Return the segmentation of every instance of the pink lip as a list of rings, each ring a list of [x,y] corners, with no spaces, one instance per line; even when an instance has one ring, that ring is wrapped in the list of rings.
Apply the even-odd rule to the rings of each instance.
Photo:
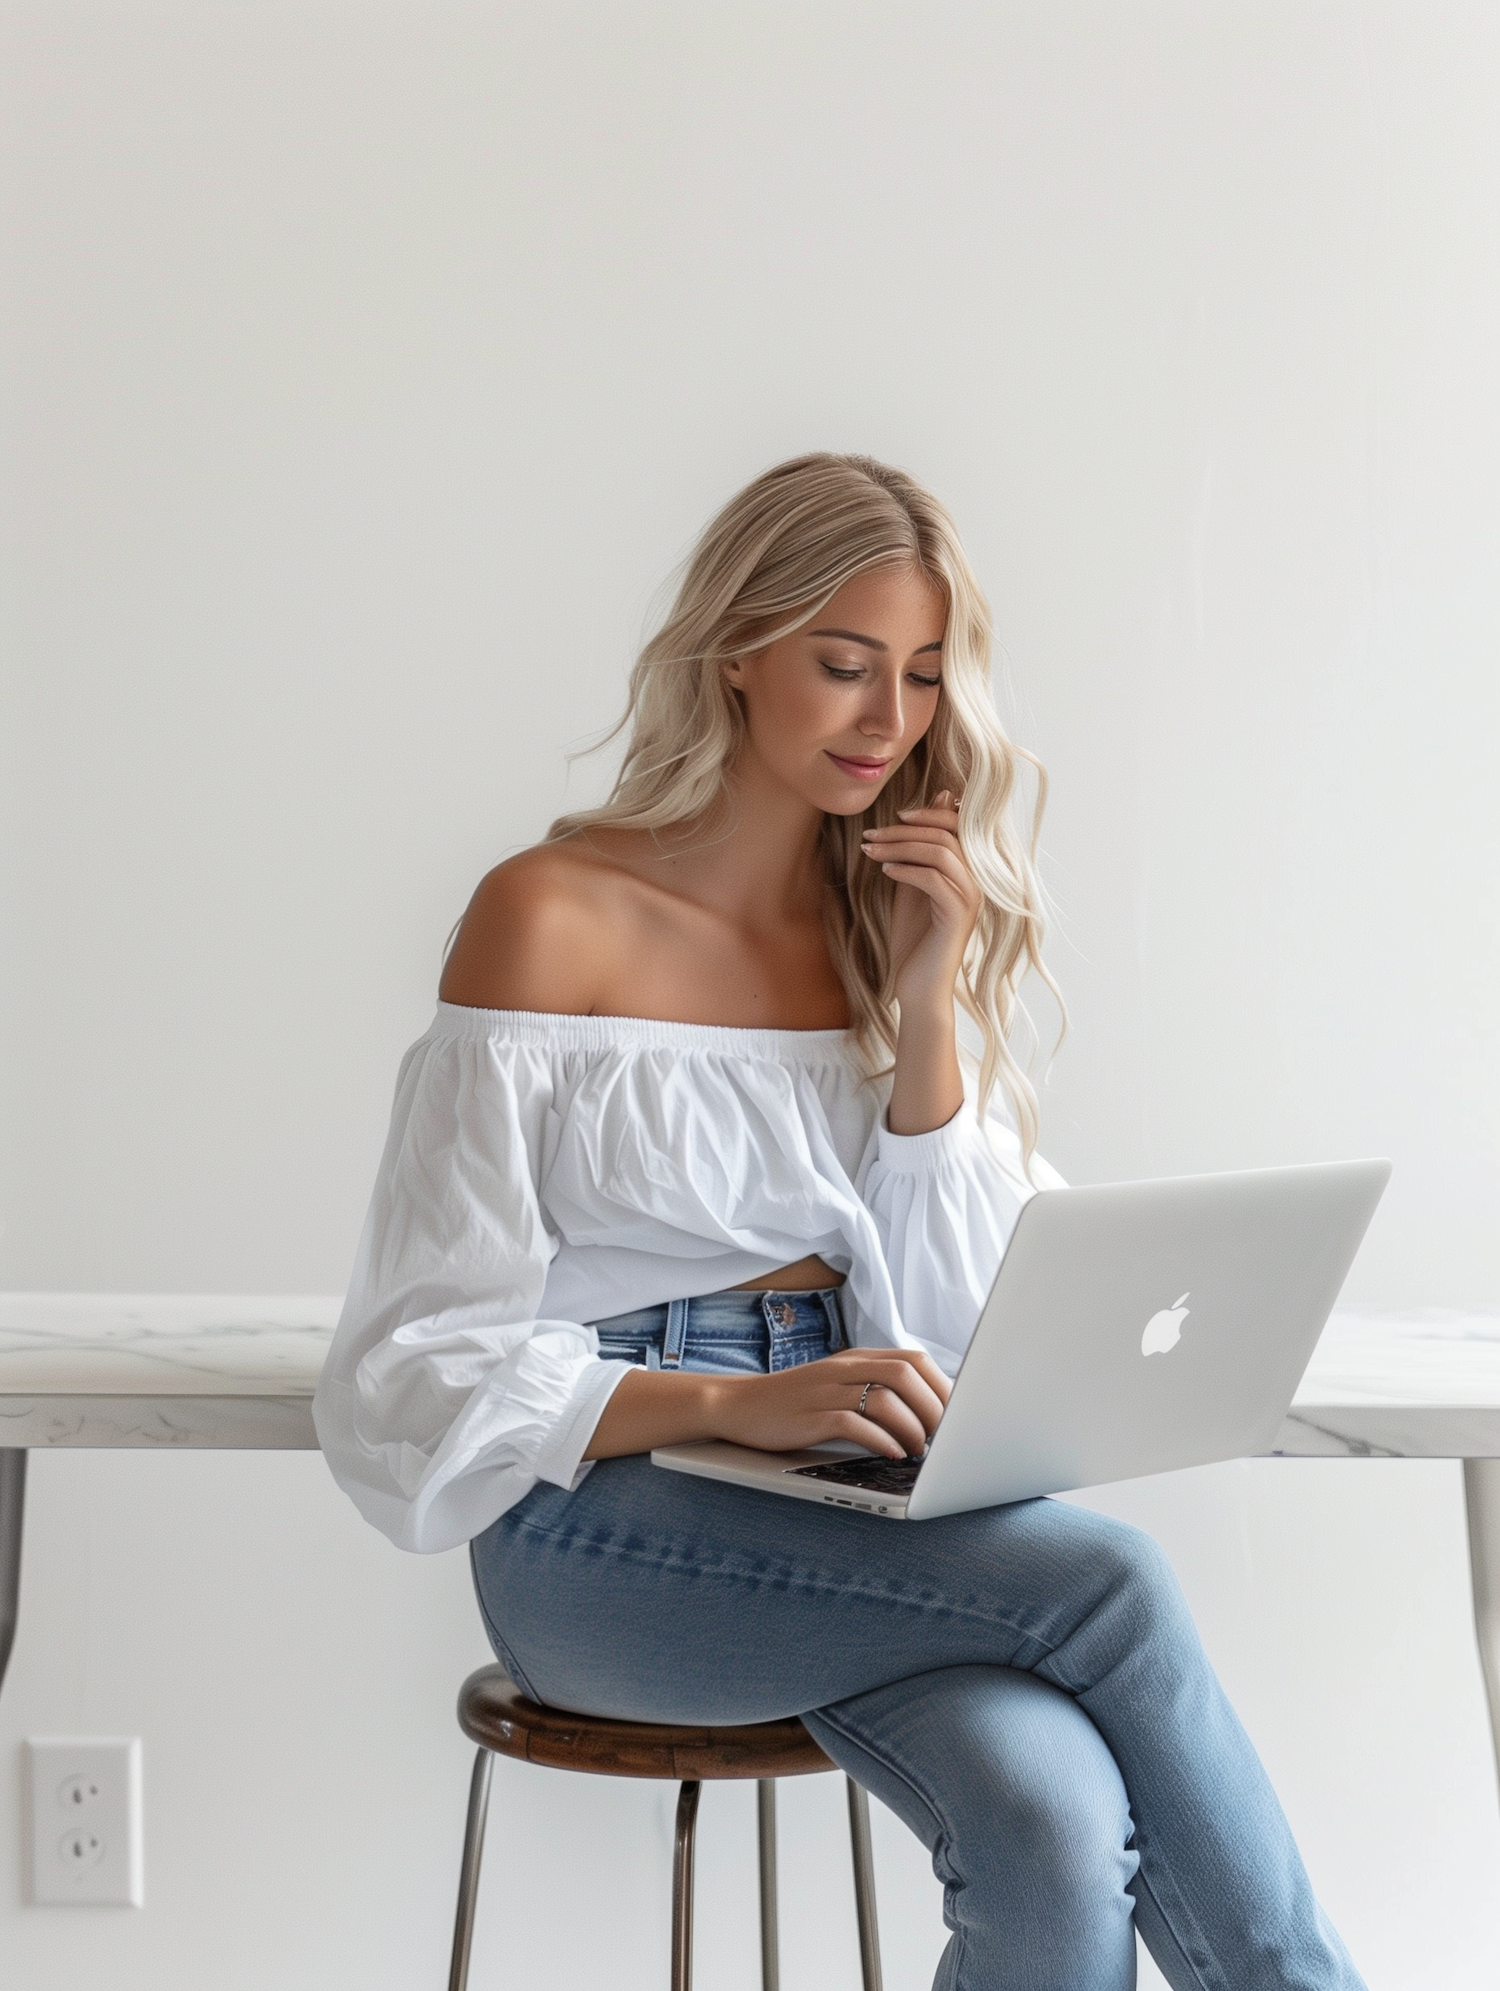
[[[841,756],[825,750],[832,761],[841,769],[855,779],[870,781],[879,780],[890,764],[889,759],[858,759]]]

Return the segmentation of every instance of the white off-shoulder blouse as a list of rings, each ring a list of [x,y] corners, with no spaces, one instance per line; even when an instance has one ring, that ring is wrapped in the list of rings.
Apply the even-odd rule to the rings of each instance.
[[[1030,1194],[1016,1134],[994,1107],[981,1118],[971,1102],[936,1132],[898,1137],[882,1124],[891,1081],[867,1077],[847,1032],[727,1028],[624,1018],[483,1010],[440,1003],[433,1024],[402,1061],[389,1134],[344,1309],[313,1405],[319,1441],[335,1476],[366,1517],[403,1548],[436,1552],[472,1539],[541,1480],[572,1488],[587,1469],[581,1457],[627,1364],[600,1359],[591,1323],[634,1309],[731,1287],[815,1253],[848,1278],[841,1297],[847,1332],[855,1346],[923,1346],[950,1375],[957,1369],[1022,1204]],[[1034,1184],[1052,1187],[1060,1178],[1034,1157]]]

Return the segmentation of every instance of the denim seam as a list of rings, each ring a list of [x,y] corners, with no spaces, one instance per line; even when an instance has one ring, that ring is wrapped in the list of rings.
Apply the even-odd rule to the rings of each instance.
[[[1189,1904],[1173,1884],[1169,1873],[1162,1876],[1174,1905],[1174,1912],[1168,1913],[1161,1888],[1153,1874],[1147,1872],[1148,1848],[1151,1865],[1155,1867],[1155,1847],[1136,1818],[1136,1842],[1139,1859],[1138,1872],[1183,1962],[1191,1971],[1199,1991],[1220,1991],[1230,1982],[1218,1969],[1212,1950]],[[1210,1980],[1186,1946],[1180,1931],[1184,1927],[1195,1940],[1197,1954],[1205,1959],[1213,1974]],[[1072,1696],[1090,1719],[1095,1719],[1088,1703],[1092,1689]]]
[[[834,1715],[830,1706],[810,1711],[879,1767],[898,1778],[936,1822],[944,1848],[945,1862],[956,1878],[961,1889],[968,1888],[967,1878],[956,1873],[949,1857],[954,1841],[953,1829],[933,1798],[915,1780],[906,1767],[889,1756],[879,1756]],[[969,1945],[968,1929],[961,1924],[949,1924],[952,1935],[952,1968],[950,1974],[955,1991],[961,1991],[960,1975]]]
[[[747,1583],[756,1588],[777,1588],[833,1596],[856,1596],[893,1607],[982,1625],[1002,1627],[1025,1646],[1042,1654],[1024,1670],[1035,1670],[1067,1640],[1059,1640],[1058,1646],[1047,1646],[999,1612],[959,1607],[940,1599],[922,1600],[842,1580],[836,1583],[797,1571],[771,1580],[749,1573],[691,1567],[671,1557],[654,1555],[613,1543],[588,1541],[566,1532],[521,1519],[515,1523],[515,1532],[565,1544],[569,1549],[606,1556],[658,1570],[675,1568],[699,1581]],[[1078,1698],[1078,1689],[1056,1680],[1058,1685]]]
[[[509,1646],[496,1629],[477,1578],[472,1541],[470,1547],[471,1574],[475,1576],[474,1587],[477,1602],[491,1645],[516,1684],[520,1686],[527,1698],[541,1705],[546,1705],[516,1660]]]
[[[1143,1838],[1137,1826],[1136,1843],[1138,1856],[1137,1879],[1142,1890],[1148,1897],[1172,1941],[1177,1959],[1191,1975],[1192,1983],[1201,1991],[1215,1991],[1215,1984],[1221,1987],[1229,1982],[1214,1966],[1214,1983],[1207,1977],[1182,1942],[1174,1916],[1167,1913],[1159,1890],[1145,1870],[1146,1855]],[[1200,1951],[1212,1960],[1212,1953],[1196,1926],[1196,1920],[1179,1899],[1179,1908],[1182,1920],[1192,1926],[1198,1938]],[[1160,1962],[1153,1952],[1153,1960]]]

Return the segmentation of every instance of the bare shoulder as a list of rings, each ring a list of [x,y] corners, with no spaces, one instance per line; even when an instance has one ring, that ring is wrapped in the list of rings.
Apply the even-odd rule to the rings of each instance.
[[[620,931],[622,906],[613,867],[576,842],[538,845],[497,866],[482,879],[466,911],[439,988],[442,1000],[471,1007],[581,1014],[589,1012],[625,939]]]

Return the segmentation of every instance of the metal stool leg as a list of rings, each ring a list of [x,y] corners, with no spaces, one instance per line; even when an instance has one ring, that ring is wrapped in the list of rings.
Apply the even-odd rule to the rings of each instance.
[[[694,1859],[696,1821],[701,1788],[700,1781],[691,1780],[682,1782],[677,1807],[673,1870],[671,1991],[691,1991],[692,1968]]]
[[[17,1625],[27,1456],[25,1448],[0,1448],[0,1684],[4,1679]]]
[[[479,1877],[483,1851],[493,1757],[490,1751],[482,1747],[477,1752],[472,1774],[450,1969],[449,1991],[466,1991]]]
[[[762,1991],[779,1991],[779,1949],[777,1856],[776,1780],[762,1778],[757,1785]]]
[[[863,1991],[883,1991],[883,1984],[875,1890],[872,1845],[867,1792],[851,1778],[846,1778],[862,1975]]]
[[[1467,1458],[1463,1464],[1474,1620],[1488,1706],[1493,1751],[1500,1769],[1500,1459]]]

